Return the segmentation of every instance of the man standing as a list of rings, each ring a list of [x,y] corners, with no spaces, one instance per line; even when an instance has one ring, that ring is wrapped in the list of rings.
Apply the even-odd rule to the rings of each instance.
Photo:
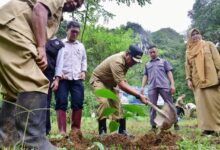
[[[55,90],[53,85],[52,83],[55,75],[55,71],[57,56],[60,49],[65,46],[64,45],[63,42],[56,38],[55,38],[48,40],[48,42],[46,44],[46,52],[48,64],[48,66],[43,72],[44,74],[50,82],[48,93],[47,100],[47,107],[46,124],[46,135],[48,135],[51,129],[50,114],[50,108],[52,95],[52,91]]]
[[[85,80],[87,68],[87,60],[86,51],[83,44],[78,41],[77,38],[79,34],[80,30],[80,24],[76,21],[70,21],[67,25],[66,30],[67,38],[63,40],[65,47],[61,49],[58,54],[55,77],[56,75],[53,85],[58,85],[59,78],[60,80],[57,91],[55,92],[56,108],[55,106],[57,117],[58,127],[61,134],[66,134],[66,112],[68,104],[68,95],[70,91],[71,97],[71,101],[72,117],[71,115],[72,120],[71,129],[76,131],[80,130],[82,111],[83,108],[84,94],[83,80]]]
[[[27,147],[35,149],[47,150],[56,149],[47,139],[45,136],[45,125],[46,113],[45,109],[47,104],[47,97],[49,82],[42,72],[47,66],[47,62],[45,50],[45,44],[48,38],[49,39],[55,34],[58,28],[63,12],[71,12],[78,8],[82,5],[83,0],[39,0],[35,1],[29,0],[12,0],[0,8],[0,68],[0,82],[2,86],[1,92],[4,99],[2,109],[0,115],[0,145],[6,147],[13,146],[18,141],[20,136],[23,144]]]
[[[175,91],[174,81],[173,77],[172,70],[173,69],[169,62],[157,56],[157,50],[156,46],[150,46],[148,49],[148,53],[149,53],[151,60],[145,64],[144,75],[142,81],[141,93],[145,92],[144,91],[144,88],[148,80],[148,96],[151,102],[155,105],[157,104],[159,93],[165,102],[170,104],[173,105],[172,95]],[[156,116],[156,112],[152,107],[150,110],[150,123],[152,128],[151,129],[152,131],[156,131],[156,124],[154,120]],[[178,126],[176,123],[174,126],[176,130],[180,128]]]
[[[113,92],[117,95],[117,93],[114,89],[116,86],[127,93],[132,95],[139,99],[144,103],[147,104],[147,100],[145,96],[141,94],[130,86],[126,81],[125,76],[127,72],[128,69],[137,63],[141,62],[141,58],[143,54],[143,52],[139,47],[132,45],[131,44],[126,52],[121,52],[113,55],[107,58],[100,64],[94,70],[90,80],[90,83],[94,91],[98,89],[102,89],[103,88],[111,90]],[[106,122],[106,118],[103,114],[104,109],[110,107],[115,108],[117,111],[112,115],[112,119],[118,121],[120,125],[119,126],[118,134],[128,135],[126,131],[126,122],[122,115],[122,109],[120,104],[120,100],[115,101],[104,98],[102,98],[98,97],[97,100],[98,104],[97,117],[99,127],[99,133],[100,135],[105,134],[107,133]]]

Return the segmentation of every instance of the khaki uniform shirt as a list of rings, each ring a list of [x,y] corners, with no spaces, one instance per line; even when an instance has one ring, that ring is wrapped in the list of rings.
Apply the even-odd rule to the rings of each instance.
[[[184,104],[183,99],[182,97],[179,97],[176,102],[175,105],[176,106],[183,108],[184,108]]]
[[[47,38],[49,39],[57,32],[60,22],[62,15],[62,8],[64,4],[65,0],[12,0],[7,3],[7,4],[0,8],[0,14],[4,14],[5,15],[0,15],[0,25],[5,25],[9,27],[11,29],[21,34],[31,41],[32,43],[36,44],[36,42],[34,34],[31,27],[32,27],[31,22],[32,9],[35,3],[39,2],[43,4],[48,8],[50,12],[49,13],[47,27]]]
[[[125,81],[125,76],[127,72],[128,68],[126,65],[125,60],[125,52],[122,52],[115,54],[111,56],[104,60],[101,64],[97,66],[93,72],[93,74],[90,80],[90,84],[91,83],[95,80],[99,80],[107,86],[111,88],[116,87],[118,83],[122,82],[120,81]]]
[[[186,75],[186,79],[191,79],[194,87],[200,88],[204,88],[212,86],[218,84],[218,77],[220,77],[220,56],[218,51],[215,46],[212,42],[206,41],[204,47],[205,66],[205,82],[200,81],[199,78],[196,67],[195,61],[194,59],[190,59],[190,61],[186,56],[185,67]]]

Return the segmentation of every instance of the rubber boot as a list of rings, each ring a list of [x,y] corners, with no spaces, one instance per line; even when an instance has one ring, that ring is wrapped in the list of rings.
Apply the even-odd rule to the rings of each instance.
[[[126,121],[124,117],[123,119],[119,119],[118,122],[119,122],[119,126],[118,133],[126,136],[131,136],[131,135],[127,133],[126,128]]]
[[[22,139],[22,146],[33,149],[46,150],[57,150],[58,148],[54,146],[50,143],[46,137],[46,118],[47,98],[47,94],[46,94],[39,92],[22,92],[18,94],[16,105],[17,103],[16,110],[16,125],[18,132]]]
[[[13,147],[19,140],[19,135],[15,125],[15,115],[14,117],[15,112],[16,104],[11,102],[3,101],[1,110],[0,111],[0,148],[1,146],[8,147]]]
[[[72,118],[71,116],[72,120],[71,128],[72,130],[76,129],[80,130],[81,124],[82,110],[83,109],[80,109],[76,110],[72,110]]]
[[[98,123],[99,135],[105,135],[107,133],[106,120],[107,119],[101,119],[103,120],[98,120]]]
[[[64,110],[58,109],[60,110],[56,110],[57,117],[57,121],[58,127],[60,134],[66,134],[66,112]]]

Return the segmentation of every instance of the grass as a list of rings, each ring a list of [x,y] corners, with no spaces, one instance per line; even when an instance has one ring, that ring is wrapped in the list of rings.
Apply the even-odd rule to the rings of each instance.
[[[212,136],[208,137],[204,137],[200,136],[202,131],[201,130],[197,128],[197,122],[196,118],[192,118],[188,119],[184,118],[179,121],[180,129],[179,131],[175,131],[172,127],[170,130],[173,134],[176,134],[182,137],[182,140],[177,142],[178,145],[180,150],[219,150],[220,148],[220,137],[216,137]],[[127,131],[131,134],[138,137],[148,133],[150,129],[149,117],[135,117],[133,118],[128,118],[127,121]],[[97,122],[95,118],[88,117],[82,117],[81,130],[85,138],[91,139],[93,136],[98,134],[97,128],[98,128]],[[56,116],[54,111],[52,111],[52,119],[51,117],[52,123],[52,129],[50,134],[47,138],[62,138],[62,136],[60,136],[58,132],[56,120]],[[70,131],[70,111],[67,116],[69,116],[67,120],[68,123],[67,130]],[[20,148],[15,148],[18,149]]]
[[[173,134],[176,134],[182,137],[183,140],[177,142],[178,145],[180,150],[219,150],[220,148],[220,137],[216,137],[212,136],[206,137],[201,136],[201,130],[197,128],[197,122],[196,118],[192,118],[188,119],[184,118],[179,121],[180,129],[179,131],[175,131],[172,127],[170,130]],[[137,117],[133,118],[128,118],[127,121],[127,131],[131,134],[137,136],[142,136],[145,134],[147,134],[150,129],[149,118],[147,117]],[[85,117],[83,117],[82,120],[82,130],[81,128],[84,137],[87,138],[91,139],[93,136],[98,134],[97,128],[97,122],[95,118]],[[55,135],[58,134],[56,122],[53,122],[52,127],[51,135]],[[70,130],[70,124],[68,124],[68,130]]]

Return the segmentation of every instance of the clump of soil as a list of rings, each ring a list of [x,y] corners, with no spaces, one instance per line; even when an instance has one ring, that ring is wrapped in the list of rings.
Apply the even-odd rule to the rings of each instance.
[[[83,150],[88,149],[86,148],[91,147],[93,142],[99,142],[103,144],[105,148],[116,147],[116,148],[120,148],[124,150],[132,149],[151,150],[159,150],[161,149],[176,150],[179,148],[176,144],[177,141],[181,140],[181,137],[177,135],[173,134],[169,131],[160,132],[159,134],[151,133],[146,134],[143,136],[139,137],[125,136],[118,134],[111,134],[100,136],[94,136],[91,140],[87,139],[84,138],[81,132],[79,132],[71,131],[71,132],[68,137],[67,137],[60,139],[51,139],[50,141],[55,145],[58,147],[66,147],[66,149],[70,149]]]
[[[109,148],[114,146],[117,147],[121,147],[121,148],[126,150],[129,149],[135,149],[136,146],[135,146],[133,142],[134,138],[133,136],[126,136],[119,134],[110,134],[108,135],[104,135],[95,137],[91,140],[94,142],[98,142],[97,141],[103,144],[104,146]]]
[[[60,139],[50,139],[51,143],[58,147],[60,147],[64,148],[64,147],[68,150],[73,148],[77,150],[84,150],[91,145],[91,141],[87,139],[84,138],[81,131],[79,130],[71,130],[70,134],[68,135],[70,136],[66,136]]]
[[[174,150],[178,149],[178,145],[177,147],[176,142],[182,139],[180,136],[173,134],[169,131],[163,131],[158,134],[152,133],[146,134],[138,139],[137,140],[136,142],[137,146],[138,147],[143,150],[158,150],[163,148],[164,147],[165,147],[170,150]]]

